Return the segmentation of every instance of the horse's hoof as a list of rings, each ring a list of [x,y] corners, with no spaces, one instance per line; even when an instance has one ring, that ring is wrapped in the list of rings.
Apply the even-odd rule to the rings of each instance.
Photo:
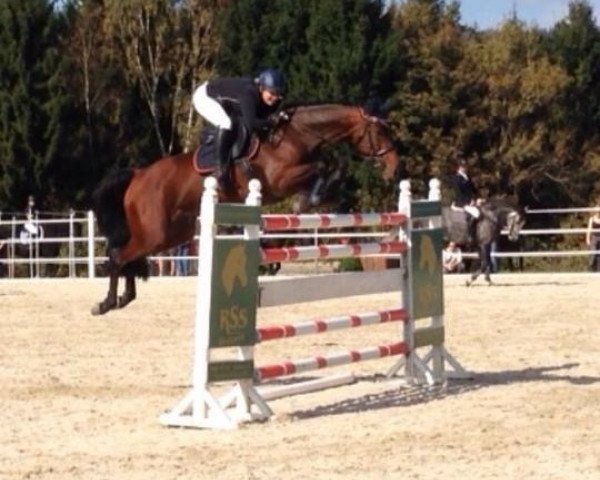
[[[472,282],[473,281],[466,280],[465,282],[465,286],[467,287],[471,286]]]
[[[123,308],[133,301],[136,297],[131,297],[122,295],[124,296],[122,296],[118,297],[116,308],[120,309]]]
[[[115,308],[115,305],[116,304],[104,301],[95,305],[91,310],[91,314],[95,316],[102,315]]]
[[[102,315],[106,313],[109,309],[105,307],[102,303],[100,303],[91,308],[91,314],[94,316]]]

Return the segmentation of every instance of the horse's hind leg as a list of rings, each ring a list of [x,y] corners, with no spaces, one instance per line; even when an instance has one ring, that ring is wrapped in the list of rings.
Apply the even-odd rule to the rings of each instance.
[[[125,289],[122,295],[118,297],[117,308],[122,308],[124,307],[136,298],[136,289],[135,276],[129,273],[126,277],[126,282]]]
[[[117,306],[117,293],[119,274],[118,266],[114,264],[110,259],[109,261],[109,289],[106,298],[93,307],[91,311],[92,315],[102,315],[113,309]]]

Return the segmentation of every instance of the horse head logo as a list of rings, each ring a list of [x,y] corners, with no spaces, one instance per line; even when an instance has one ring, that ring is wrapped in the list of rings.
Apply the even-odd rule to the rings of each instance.
[[[224,262],[223,269],[221,273],[221,278],[223,286],[228,296],[231,296],[237,279],[239,281],[241,286],[245,288],[248,283],[248,278],[246,270],[247,262],[247,257],[244,244],[239,244],[230,249]]]
[[[438,268],[438,264],[439,262],[432,239],[429,235],[423,235],[420,240],[419,249],[420,256],[419,261],[419,270],[427,270],[429,275],[433,275]]]

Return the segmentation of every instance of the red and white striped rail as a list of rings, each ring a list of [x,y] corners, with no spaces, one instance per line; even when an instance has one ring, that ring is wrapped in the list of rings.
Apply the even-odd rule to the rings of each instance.
[[[405,252],[408,247],[407,243],[403,241],[394,241],[393,242],[346,244],[325,245],[302,247],[266,248],[261,250],[262,263],[269,263],[300,260],[309,260],[319,258],[333,258],[354,257],[364,255],[384,254],[395,253],[399,254]]]
[[[333,330],[378,324],[399,321],[405,321],[408,317],[406,310],[400,308],[395,309],[385,310],[374,312],[367,312],[354,315],[337,316],[323,319],[317,319],[285,325],[275,325],[265,326],[257,328],[257,341],[260,342],[282,338],[322,333]]]
[[[301,215],[291,214],[270,214],[262,215],[262,226],[263,230],[285,230],[303,228],[307,229],[326,228],[355,227],[380,226],[396,226],[405,223],[407,218],[405,214],[396,212],[391,213],[351,214],[305,214]]]
[[[404,342],[398,342],[396,343],[388,344],[360,349],[334,353],[327,355],[319,355],[302,359],[285,361],[278,363],[261,366],[255,369],[255,378],[259,381],[304,372],[361,361],[381,358],[396,355],[406,354],[409,350],[408,344]]]

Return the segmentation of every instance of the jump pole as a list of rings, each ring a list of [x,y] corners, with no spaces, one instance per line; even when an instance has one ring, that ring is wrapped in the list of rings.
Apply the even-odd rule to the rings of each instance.
[[[443,326],[437,325],[434,315],[430,327],[415,328],[414,320],[418,316],[432,316],[423,307],[442,299],[431,284],[423,291],[414,280],[415,275],[426,276],[441,265],[441,245],[435,250],[433,243],[440,230],[420,232],[412,227],[412,215],[419,225],[431,217],[440,216],[439,202],[430,201],[412,208],[408,183],[401,184],[401,196],[400,209],[410,220],[403,229],[403,238],[412,244],[407,253],[403,248],[403,288],[404,306],[410,313],[404,329],[404,341],[357,350],[312,357],[254,368],[255,319],[256,307],[255,300],[257,284],[256,274],[246,276],[245,272],[256,272],[259,261],[259,210],[237,205],[216,205],[216,181],[210,177],[205,183],[202,207],[201,253],[199,263],[200,279],[198,285],[198,300],[202,299],[196,315],[196,348],[192,390],[169,412],[161,416],[161,423],[166,425],[205,428],[234,428],[238,423],[261,418],[268,418],[272,413],[264,398],[254,385],[255,378],[268,378],[366,359],[402,354],[407,359],[397,364],[393,370],[398,371],[404,364],[406,377],[416,383],[439,383],[445,381],[444,372]],[[241,242],[217,240],[216,226],[222,224],[246,225],[245,236]],[[250,301],[245,306],[236,294],[234,305],[218,297],[224,286],[230,297],[235,282],[250,286]],[[208,388],[212,382],[235,380],[235,385],[227,394],[217,397]],[[218,347],[236,346],[236,359],[213,360],[211,353]],[[260,203],[260,186],[251,181],[247,205],[257,207]],[[414,351],[422,346],[433,346],[432,351],[421,360]],[[219,276],[222,286],[214,278]],[[220,334],[215,336],[213,330],[218,330]],[[229,253],[224,260],[223,252]]]

